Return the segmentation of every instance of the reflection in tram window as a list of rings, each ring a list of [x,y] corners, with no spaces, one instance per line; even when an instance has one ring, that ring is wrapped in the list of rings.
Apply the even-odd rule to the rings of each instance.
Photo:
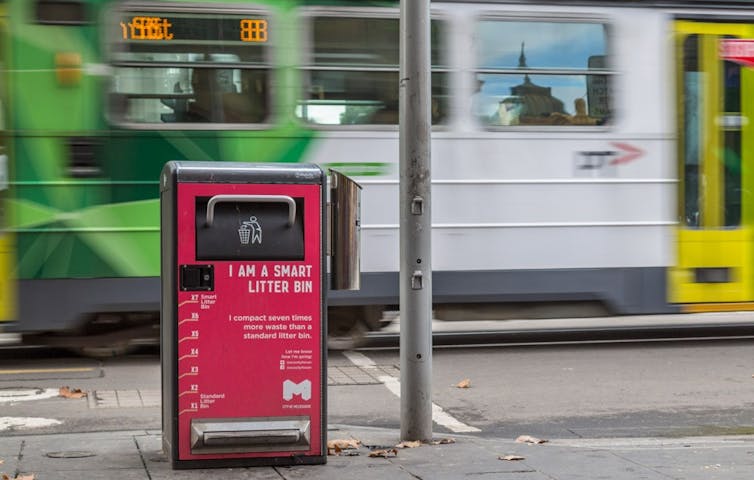
[[[610,78],[607,61],[607,35],[605,25],[597,23],[518,21],[486,19],[477,24],[478,47],[476,75],[480,90],[474,98],[474,112],[482,123],[492,126],[527,125],[604,125],[611,117]]]

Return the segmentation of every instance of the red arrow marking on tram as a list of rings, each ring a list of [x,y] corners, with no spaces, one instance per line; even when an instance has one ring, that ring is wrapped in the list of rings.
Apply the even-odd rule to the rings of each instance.
[[[748,67],[754,66],[754,39],[724,39],[719,42],[718,50],[718,54],[722,59],[729,60]]]
[[[638,158],[644,154],[644,151],[638,148],[626,143],[618,142],[611,142],[611,145],[617,148],[622,151],[623,155],[613,159],[610,163],[610,165],[619,165],[628,163]]]

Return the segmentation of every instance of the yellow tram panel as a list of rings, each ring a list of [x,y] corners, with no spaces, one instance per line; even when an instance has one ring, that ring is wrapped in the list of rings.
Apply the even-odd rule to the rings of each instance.
[[[677,62],[678,153],[680,185],[679,210],[680,218],[687,218],[686,198],[697,198],[698,223],[680,224],[676,231],[677,264],[669,269],[669,299],[671,303],[716,305],[750,302],[754,300],[754,211],[750,196],[744,194],[752,187],[753,131],[749,123],[752,113],[750,86],[754,84],[754,72],[747,66],[740,66],[740,83],[728,83],[729,64],[722,56],[721,41],[731,38],[749,40],[754,38],[754,25],[741,23],[677,21],[675,25]],[[726,218],[727,203],[737,191],[741,196],[739,217]],[[727,184],[734,180],[728,163],[738,153],[739,176],[733,189]],[[696,182],[687,183],[684,168],[699,168],[690,172],[698,174]],[[731,139],[738,138],[736,154],[725,153]],[[686,151],[688,144],[699,149]],[[696,110],[684,112],[692,104]],[[682,309],[689,312],[690,305],[683,305]],[[692,37],[696,43],[683,43]],[[725,100],[738,98],[730,104]]]
[[[12,261],[14,257],[12,236],[8,234],[4,234],[0,233],[0,322],[5,322],[14,319],[15,315],[16,298],[15,291],[15,281],[12,274],[13,270],[13,266]]]
[[[679,264],[672,272],[671,280],[674,296],[670,299],[674,303],[739,302],[750,300],[753,284],[751,275],[752,255],[751,251],[752,239],[752,230],[746,227],[733,230],[679,230]],[[713,269],[728,280],[699,278],[705,272]]]

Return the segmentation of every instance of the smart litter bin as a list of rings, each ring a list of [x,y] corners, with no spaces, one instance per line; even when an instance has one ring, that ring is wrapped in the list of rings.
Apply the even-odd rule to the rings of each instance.
[[[230,466],[314,464],[326,462],[326,294],[325,231],[327,177],[318,166],[215,162],[170,162],[163,169],[161,179],[162,269],[162,332],[163,446],[174,468]]]

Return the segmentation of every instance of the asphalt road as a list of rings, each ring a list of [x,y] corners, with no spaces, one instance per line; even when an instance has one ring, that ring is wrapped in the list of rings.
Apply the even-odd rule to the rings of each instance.
[[[436,434],[470,433],[482,436],[511,437],[526,434],[553,438],[754,434],[754,340],[732,340],[503,346],[436,349],[433,356],[433,402],[436,406]],[[126,430],[141,428],[160,430],[160,361],[157,349],[146,349],[128,356],[102,361],[72,356],[62,351],[39,349],[20,349],[12,346],[0,349],[0,435],[64,431],[71,432]],[[329,357],[328,423],[393,428],[400,427],[400,363],[397,349],[332,352]],[[84,398],[64,398],[57,395],[59,388],[65,386],[87,392]],[[470,388],[457,388],[464,379],[469,381]],[[49,419],[48,424],[32,419]]]

